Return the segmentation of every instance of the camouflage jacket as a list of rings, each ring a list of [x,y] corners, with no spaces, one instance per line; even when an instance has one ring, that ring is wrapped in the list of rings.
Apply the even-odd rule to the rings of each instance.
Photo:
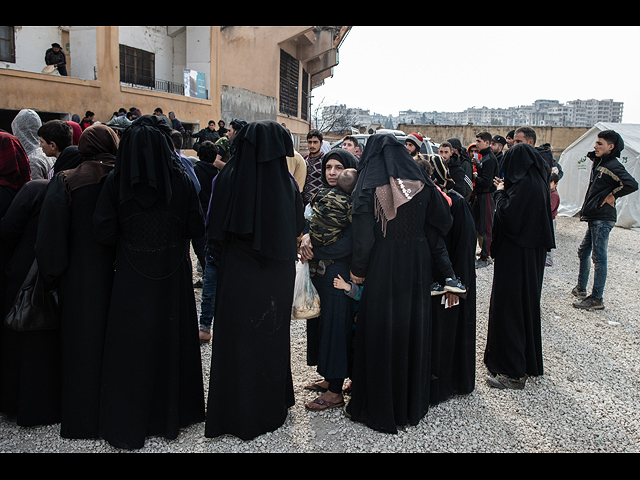
[[[351,223],[352,200],[350,196],[335,188],[330,188],[324,187],[319,190],[311,200],[312,214],[309,227],[309,233],[312,244],[318,246],[331,244],[340,238],[344,229]]]

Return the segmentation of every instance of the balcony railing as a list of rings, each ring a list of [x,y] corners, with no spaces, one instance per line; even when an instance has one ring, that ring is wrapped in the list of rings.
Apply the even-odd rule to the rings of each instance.
[[[156,79],[150,77],[133,74],[121,75],[120,80],[121,84],[128,85],[135,88],[141,88],[178,95],[184,95],[184,85],[166,80]],[[207,100],[208,98],[208,90],[205,90]]]

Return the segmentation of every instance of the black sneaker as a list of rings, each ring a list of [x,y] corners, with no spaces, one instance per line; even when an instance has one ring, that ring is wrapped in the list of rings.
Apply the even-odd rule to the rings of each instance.
[[[430,288],[431,292],[431,296],[444,295],[445,291],[444,287],[437,282],[433,282]]]
[[[599,310],[604,309],[603,300],[602,298],[598,298],[590,295],[585,298],[579,301],[572,303],[575,308],[587,310]]]
[[[583,299],[587,297],[586,289],[577,286],[572,289],[571,293],[575,296],[581,299]]]
[[[454,279],[448,279],[445,281],[444,290],[452,293],[459,294],[465,294],[467,290],[465,286],[461,283],[459,279],[452,278]]]

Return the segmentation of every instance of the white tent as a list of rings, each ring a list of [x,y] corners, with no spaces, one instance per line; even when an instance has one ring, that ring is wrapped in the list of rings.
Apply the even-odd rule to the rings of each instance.
[[[620,156],[619,160],[628,172],[640,183],[640,124],[628,124],[599,122],[563,151],[559,161],[564,175],[558,186],[558,191],[561,201],[558,211],[558,215],[565,216],[573,216],[580,212],[589,181],[592,164],[591,160],[586,156],[588,152],[593,151],[598,132],[606,130],[614,130],[623,137],[625,147]],[[616,200],[617,213],[617,226],[640,231],[640,190]]]

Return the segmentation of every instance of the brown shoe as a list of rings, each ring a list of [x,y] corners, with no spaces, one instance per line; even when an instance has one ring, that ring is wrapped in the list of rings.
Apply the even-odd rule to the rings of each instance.
[[[211,339],[211,333],[209,332],[204,331],[200,330],[199,333],[200,344],[209,343]]]
[[[520,390],[524,389],[527,376],[517,379],[518,378],[511,378],[506,376],[502,374],[498,374],[495,376],[491,376],[486,378],[486,382],[489,386],[500,389],[513,389]]]

